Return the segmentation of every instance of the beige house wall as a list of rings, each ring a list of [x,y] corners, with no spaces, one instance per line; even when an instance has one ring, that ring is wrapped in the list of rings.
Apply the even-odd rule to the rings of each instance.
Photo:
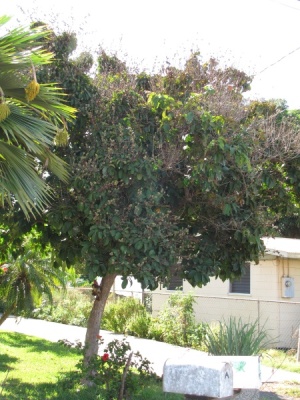
[[[205,286],[201,288],[194,288],[187,282],[183,282],[183,293],[192,293],[195,297],[196,301],[194,307],[197,322],[204,322],[213,323],[224,319],[226,320],[231,316],[240,317],[246,322],[259,320],[260,325],[267,329],[277,347],[295,347],[297,340],[295,334],[300,324],[300,259],[284,259],[273,256],[267,256],[257,264],[251,264],[250,280],[250,294],[234,294],[230,293],[230,281],[223,282],[219,279],[213,279]],[[153,315],[157,315],[166,303],[169,295],[174,293],[163,288],[153,292],[152,299],[152,305]],[[286,298],[282,297],[282,276],[293,277],[295,286],[294,297],[290,298]]]
[[[229,280],[224,282],[219,279],[211,278],[211,280],[206,286],[193,288],[187,281],[183,281],[183,293],[192,293],[195,295],[212,297],[210,296],[237,298],[241,299],[246,298],[264,300],[285,301],[296,302],[300,301],[300,259],[284,259],[277,257],[270,256],[260,261],[257,265],[253,263],[251,265],[251,271],[250,294],[244,294],[230,293],[230,284]],[[284,298],[282,295],[282,277],[289,276],[294,278],[295,289],[293,298]],[[165,287],[157,290],[153,293],[172,293],[172,291],[168,291]],[[158,303],[158,308],[161,308]]]

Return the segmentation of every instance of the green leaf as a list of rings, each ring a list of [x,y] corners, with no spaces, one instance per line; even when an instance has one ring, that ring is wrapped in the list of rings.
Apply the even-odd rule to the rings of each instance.
[[[225,204],[223,208],[223,213],[224,215],[229,216],[232,214],[232,209],[230,204]]]
[[[126,288],[128,284],[128,280],[125,276],[124,278],[123,276],[121,285],[122,289],[126,289]]]
[[[140,240],[136,242],[134,247],[135,247],[136,250],[141,250],[143,246],[143,241]]]
[[[194,118],[194,113],[192,112],[190,112],[185,115],[185,119],[189,125],[190,124],[193,122]]]
[[[134,213],[137,217],[138,216],[141,214],[142,210],[141,206],[139,205],[138,205],[134,207]]]
[[[114,235],[115,240],[119,240],[122,236],[121,232],[116,232],[115,237]]]
[[[125,254],[126,254],[128,249],[127,248],[126,246],[122,245],[120,247],[122,253]]]
[[[103,177],[107,177],[107,166],[104,166],[102,170],[102,173]]]

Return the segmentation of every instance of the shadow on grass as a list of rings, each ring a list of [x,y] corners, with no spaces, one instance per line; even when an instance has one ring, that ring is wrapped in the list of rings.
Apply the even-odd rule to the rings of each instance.
[[[25,335],[20,333],[10,332],[1,332],[1,344],[18,348],[18,347],[22,348],[26,347],[26,350],[29,351],[42,353],[43,352],[52,352],[59,356],[63,356],[70,355],[70,353],[77,354],[81,351],[77,349],[71,349],[62,345],[62,344],[55,342],[50,342],[46,340]]]
[[[80,388],[74,384],[74,379],[76,378],[72,372],[56,383],[46,383],[32,384],[25,382],[25,383],[17,379],[8,379],[4,382],[3,387],[0,386],[0,400],[36,400],[40,399],[47,400],[53,399],[60,400],[77,400],[81,399],[90,400],[95,400],[97,395],[97,388],[80,386]]]
[[[0,372],[4,372],[8,371],[12,369],[12,366],[9,364],[15,363],[19,360],[18,359],[17,357],[13,357],[6,354],[0,354]]]
[[[101,393],[96,386],[90,387],[76,384],[79,380],[79,375],[72,372],[65,375],[56,383],[49,384],[45,383],[35,384],[25,383],[15,379],[7,380],[2,389],[0,383],[0,400],[37,400],[41,399],[46,400],[96,400],[106,400],[105,391]],[[141,390],[138,393],[128,397],[132,400],[182,400],[184,396],[167,393],[163,393],[157,384],[156,387],[151,386],[149,389]]]

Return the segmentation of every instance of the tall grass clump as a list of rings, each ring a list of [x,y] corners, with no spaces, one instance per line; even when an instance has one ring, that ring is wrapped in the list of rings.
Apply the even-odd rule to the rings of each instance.
[[[260,354],[261,350],[270,344],[270,340],[264,327],[259,328],[258,321],[252,322],[244,323],[241,318],[237,319],[235,317],[231,317],[228,321],[219,322],[217,326],[208,326],[203,341],[208,353],[212,355],[232,355],[234,356],[243,355],[247,356]]]

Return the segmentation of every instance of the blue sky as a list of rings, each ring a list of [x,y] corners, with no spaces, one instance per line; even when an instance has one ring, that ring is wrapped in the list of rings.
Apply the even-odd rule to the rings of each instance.
[[[60,30],[73,30],[78,33],[81,48],[95,50],[101,45],[107,51],[118,52],[121,58],[126,57],[134,63],[151,69],[154,64],[169,60],[186,58],[191,50],[200,50],[204,61],[211,56],[218,58],[223,64],[232,65],[243,70],[254,77],[250,94],[251,98],[281,98],[286,99],[290,108],[300,108],[300,0],[294,0],[161,0],[117,0],[103,1],[85,0],[78,2],[66,0],[7,0],[1,7],[1,13],[11,15],[13,24],[28,24],[30,20],[41,19]]]

